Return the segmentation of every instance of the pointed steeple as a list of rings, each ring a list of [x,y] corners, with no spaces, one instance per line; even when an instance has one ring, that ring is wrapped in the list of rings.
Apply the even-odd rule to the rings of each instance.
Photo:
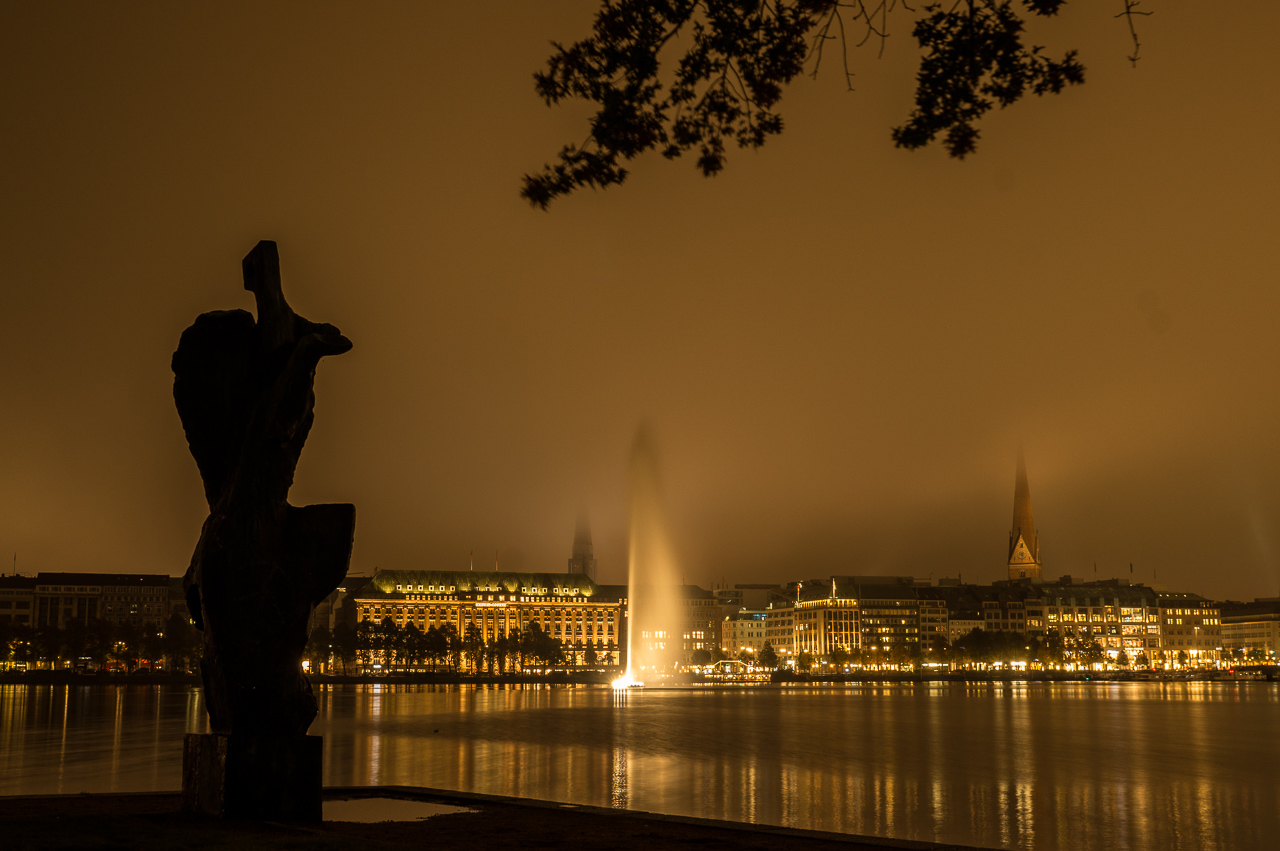
[[[1042,569],[1038,541],[1033,518],[1024,453],[1019,449],[1016,472],[1013,520],[1009,540],[1008,566],[1010,579],[1031,579],[1037,582],[1041,580]]]
[[[589,522],[586,512],[582,511],[579,515],[576,526],[571,559],[568,563],[568,573],[580,574],[585,575],[594,581],[596,577],[596,560],[593,554],[593,547]]]

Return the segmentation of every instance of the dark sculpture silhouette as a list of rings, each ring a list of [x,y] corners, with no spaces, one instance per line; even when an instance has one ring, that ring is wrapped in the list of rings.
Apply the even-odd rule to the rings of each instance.
[[[205,312],[183,334],[172,361],[175,401],[191,451],[201,474],[210,511],[183,582],[190,614],[205,636],[201,670],[212,736],[188,736],[184,758],[184,799],[187,809],[227,816],[320,820],[320,739],[305,735],[318,707],[300,664],[313,608],[345,577],[353,544],[355,506],[348,504],[290,506],[286,498],[313,418],[315,369],[323,356],[346,353],[352,345],[333,325],[312,323],[293,312],[283,298],[276,243],[262,240],[243,260],[245,288],[256,295],[258,321],[244,310]]]

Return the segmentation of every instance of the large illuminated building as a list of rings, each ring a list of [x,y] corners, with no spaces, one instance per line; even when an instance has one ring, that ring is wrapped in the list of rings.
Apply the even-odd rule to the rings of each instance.
[[[589,664],[588,657],[594,653],[596,666],[624,665],[625,639],[626,586],[602,586],[584,574],[409,570],[378,570],[368,584],[353,594],[358,622],[382,623],[387,618],[401,628],[413,623],[420,631],[452,625],[461,635],[474,623],[487,644],[504,635],[521,634],[531,623],[537,623],[546,634],[562,642],[568,666]]]
[[[1036,583],[1042,581],[1042,567],[1038,537],[1034,525],[1024,456],[1020,450],[1017,460],[1013,521],[1009,539],[1008,576],[1009,580],[1029,580]]]
[[[857,649],[860,645],[859,627],[860,613],[856,592],[845,587],[833,577],[829,584],[814,579],[797,583],[793,615],[794,631],[791,643],[796,654],[807,653],[817,657],[823,657],[838,649]]]

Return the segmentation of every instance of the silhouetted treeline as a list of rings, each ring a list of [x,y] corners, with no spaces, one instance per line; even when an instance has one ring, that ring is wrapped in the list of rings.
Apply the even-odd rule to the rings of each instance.
[[[1169,652],[1156,649],[1149,655],[1141,650],[1134,654],[1121,650],[1114,656],[1109,655],[1098,641],[1090,638],[1053,635],[1046,638],[1016,632],[990,631],[976,629],[948,644],[895,644],[888,647],[872,647],[848,650],[839,647],[828,654],[827,661],[835,667],[916,669],[927,663],[958,668],[1016,664],[1055,666],[1070,664],[1091,667],[1109,665],[1121,668],[1148,668],[1154,666],[1185,666],[1191,661],[1185,651]],[[740,651],[736,657],[746,663],[772,669],[786,666],[787,661],[766,642],[760,652]],[[796,658],[795,667],[798,672],[811,671],[820,661],[813,653],[801,652]],[[1236,661],[1245,661],[1247,654],[1239,653]]]
[[[1114,656],[1109,655],[1098,640],[1086,637],[1053,635],[1043,638],[1016,632],[987,631],[976,629],[950,644],[948,660],[958,665],[984,665],[1018,663],[1054,666],[1072,663],[1090,667],[1107,664],[1122,668],[1134,667],[1147,668],[1155,664],[1168,664],[1186,665],[1189,660],[1184,650],[1171,655],[1156,649],[1151,656],[1141,650],[1134,654],[1121,650]]]
[[[13,622],[0,622],[0,665],[23,663],[30,668],[64,669],[68,668],[94,670],[108,668],[131,672],[140,667],[186,672],[197,670],[202,647],[201,635],[184,615],[174,612],[162,627],[146,624],[113,623],[103,620],[93,620],[88,623],[74,622],[63,628],[52,626],[35,627]]]
[[[387,671],[439,671],[502,674],[532,667],[564,666],[568,658],[563,642],[548,635],[535,621],[521,631],[499,632],[489,641],[474,623],[461,632],[451,624],[422,630],[412,623],[400,628],[389,616],[380,623],[366,621],[354,625],[338,623],[331,632],[327,626],[316,627],[305,650],[313,671],[329,663],[334,671],[341,674],[354,673],[356,666],[365,673],[378,666]],[[583,659],[586,665],[599,663],[595,649],[586,648]]]

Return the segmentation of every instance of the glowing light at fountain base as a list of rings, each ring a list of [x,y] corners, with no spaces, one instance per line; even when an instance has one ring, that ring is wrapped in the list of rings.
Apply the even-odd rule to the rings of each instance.
[[[644,683],[639,681],[634,680],[630,673],[626,673],[621,677],[612,681],[612,688],[617,689],[638,688],[643,687]]]

